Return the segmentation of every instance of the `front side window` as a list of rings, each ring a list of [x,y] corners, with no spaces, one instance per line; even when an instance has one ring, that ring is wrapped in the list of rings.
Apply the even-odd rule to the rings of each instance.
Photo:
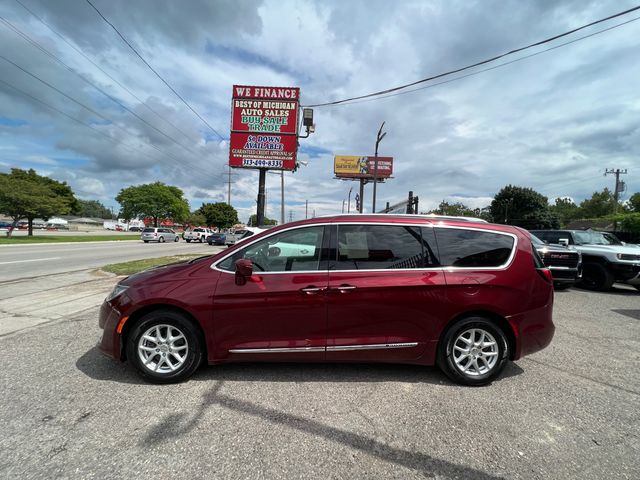
[[[236,261],[240,259],[248,259],[252,261],[256,272],[314,271],[319,269],[324,226],[315,226],[311,227],[305,227],[270,236],[266,238],[240,250],[217,265],[221,270],[234,271]]]
[[[514,246],[514,240],[511,236],[497,233],[473,230],[445,228],[436,228],[435,232],[438,244],[441,262],[443,266],[475,268],[490,267],[498,267],[506,264]]]
[[[430,229],[422,229],[418,227],[396,225],[338,225],[337,246],[337,259],[333,270],[407,269],[432,267],[439,265],[435,253],[434,242],[428,237],[434,235]]]

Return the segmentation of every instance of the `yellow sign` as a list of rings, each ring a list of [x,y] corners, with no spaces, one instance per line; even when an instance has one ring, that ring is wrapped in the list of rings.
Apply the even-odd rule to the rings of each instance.
[[[338,176],[356,176],[366,174],[368,169],[367,156],[334,156],[334,173]]]

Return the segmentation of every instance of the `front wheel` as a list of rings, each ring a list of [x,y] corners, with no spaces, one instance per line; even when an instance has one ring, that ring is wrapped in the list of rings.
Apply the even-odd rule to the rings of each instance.
[[[583,273],[581,283],[583,287],[591,290],[606,291],[610,290],[615,280],[614,276],[611,273],[604,265],[597,263],[587,263],[583,265]]]
[[[203,238],[204,237],[200,236],[199,241],[201,243],[203,243]]]
[[[185,241],[188,243],[192,242],[191,241],[191,239],[186,239]]]
[[[437,360],[438,365],[449,378],[455,382],[466,385],[477,386],[488,384],[498,376],[506,364],[509,357],[509,344],[503,331],[491,321],[482,317],[470,317],[456,322],[447,329],[439,344]]]
[[[173,383],[183,381],[192,375],[203,360],[203,351],[200,334],[195,326],[181,314],[170,311],[155,311],[144,316],[129,335],[127,343],[127,357],[145,379],[154,383]]]
[[[179,242],[180,239],[177,235],[174,239],[174,242]]]
[[[158,241],[160,242],[158,243],[164,243],[165,241],[164,237],[160,236],[162,237],[159,237]]]

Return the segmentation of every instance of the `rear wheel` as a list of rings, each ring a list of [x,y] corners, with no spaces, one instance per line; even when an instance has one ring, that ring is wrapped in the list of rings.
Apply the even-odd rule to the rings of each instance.
[[[478,386],[488,384],[498,376],[506,364],[509,354],[509,344],[503,331],[492,321],[482,317],[470,317],[456,322],[448,328],[441,340],[438,350],[437,364],[449,378],[455,382],[466,385]]]
[[[188,243],[192,242],[191,241],[191,239],[186,239],[185,241]]]
[[[144,243],[149,243],[149,241],[148,240],[144,240]]]
[[[201,363],[203,358],[202,340],[199,332],[195,326],[180,313],[169,311],[155,311],[144,316],[129,335],[127,343],[127,357],[145,379],[154,383],[175,383],[186,379],[192,375]]]
[[[164,237],[160,236],[162,237],[159,237],[158,241],[160,242],[158,243],[164,243],[165,241]]]
[[[203,241],[203,236],[200,236],[199,238],[199,242],[202,243]]]
[[[179,242],[180,238],[179,236],[175,236],[174,241],[175,242]]]
[[[582,286],[588,289],[603,291],[609,291],[615,280],[615,279],[609,270],[604,265],[597,263],[587,263],[583,265],[583,273],[581,283]]]

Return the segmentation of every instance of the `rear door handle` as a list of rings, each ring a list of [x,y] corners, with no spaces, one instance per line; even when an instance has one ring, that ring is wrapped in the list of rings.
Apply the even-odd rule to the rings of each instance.
[[[345,284],[336,287],[332,287],[331,290],[336,290],[340,292],[341,293],[345,293],[351,290],[358,288],[355,286]]]
[[[319,287],[313,286],[315,285],[310,285],[310,286],[300,289],[300,291],[308,295],[311,295],[316,294],[321,292],[326,289],[325,288]]]

